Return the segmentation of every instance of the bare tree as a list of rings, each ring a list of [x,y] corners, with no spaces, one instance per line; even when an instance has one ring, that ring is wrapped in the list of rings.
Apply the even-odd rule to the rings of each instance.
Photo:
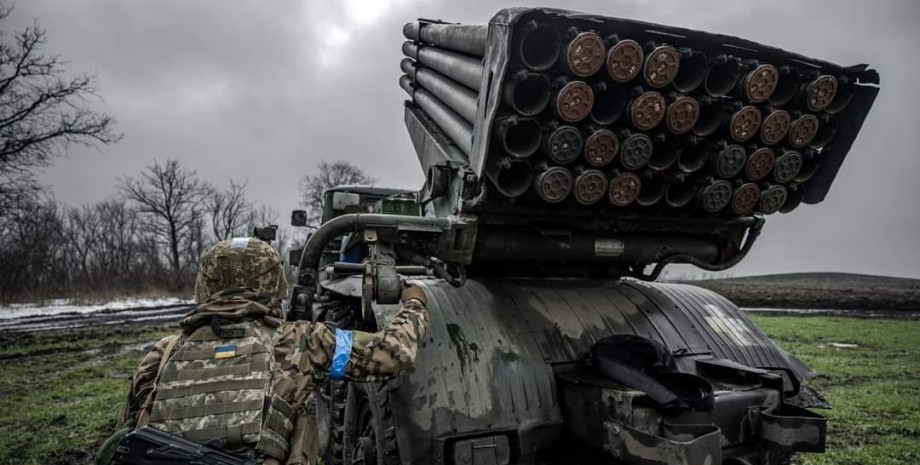
[[[122,180],[121,189],[127,198],[138,205],[138,211],[149,219],[148,230],[167,251],[168,262],[172,271],[177,274],[183,272],[188,259],[183,261],[183,253],[192,250],[200,251],[201,233],[203,226],[202,217],[205,199],[213,190],[209,185],[198,178],[196,171],[182,168],[177,160],[168,160],[163,165],[156,161],[137,179],[130,177]]]
[[[224,240],[240,234],[251,218],[252,205],[245,197],[246,182],[238,183],[231,179],[228,187],[221,191],[214,191],[205,201],[207,210],[211,218],[212,233],[217,241]]]
[[[306,209],[308,225],[318,226],[322,219],[323,203],[323,195],[326,190],[340,185],[372,185],[377,181],[362,170],[344,160],[340,160],[333,163],[322,161],[317,165],[317,171],[313,174],[305,174],[300,181],[300,188],[302,196],[302,203]]]
[[[0,27],[0,213],[16,202],[15,196],[24,189],[39,189],[34,178],[36,170],[47,166],[63,149],[72,144],[86,145],[109,144],[117,141],[122,136],[113,132],[114,120],[111,116],[93,111],[85,106],[89,98],[97,95],[93,75],[66,77],[61,58],[55,55],[42,54],[41,49],[47,40],[46,31],[36,23],[10,35]],[[13,8],[0,3],[0,22],[6,21]]]

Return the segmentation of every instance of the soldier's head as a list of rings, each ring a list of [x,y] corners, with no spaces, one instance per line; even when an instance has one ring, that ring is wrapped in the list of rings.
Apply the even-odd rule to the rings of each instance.
[[[277,252],[266,243],[258,239],[246,237],[221,241],[207,250],[201,259],[195,286],[195,299],[201,304],[217,292],[232,288],[252,288],[258,291],[269,293],[279,299],[285,297],[287,290],[287,284],[281,260]]]

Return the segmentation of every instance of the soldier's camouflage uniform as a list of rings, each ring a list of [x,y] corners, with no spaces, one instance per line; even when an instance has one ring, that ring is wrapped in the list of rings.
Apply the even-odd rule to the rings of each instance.
[[[202,260],[196,287],[196,299],[203,303],[183,319],[181,340],[197,328],[206,326],[215,313],[232,324],[234,319],[260,317],[264,329],[273,331],[272,392],[298,413],[290,443],[290,454],[285,462],[267,458],[263,463],[310,464],[316,447],[311,416],[305,414],[305,402],[316,384],[328,376],[336,347],[335,327],[325,324],[306,322],[283,322],[278,298],[286,294],[286,284],[277,254],[266,245],[246,246],[257,250],[253,253],[236,255],[229,252],[231,241],[223,241],[210,250]],[[376,333],[353,332],[349,360],[344,369],[344,378],[353,381],[376,381],[393,377],[414,364],[419,341],[424,334],[428,321],[424,293],[416,286],[405,291],[402,309],[386,328]],[[150,413],[149,397],[157,381],[157,373],[172,337],[167,337],[157,342],[145,356],[132,380],[132,385],[119,420],[119,427]],[[271,261],[279,265],[266,266]],[[213,289],[223,289],[212,294]],[[216,256],[218,260],[207,260]]]

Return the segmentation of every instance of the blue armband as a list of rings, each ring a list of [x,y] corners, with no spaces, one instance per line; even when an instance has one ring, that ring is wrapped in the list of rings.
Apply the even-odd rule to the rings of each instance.
[[[353,337],[352,331],[346,331],[336,328],[335,331],[335,338],[336,342],[335,349],[330,367],[330,378],[336,380],[344,379],[346,367],[350,359]]]

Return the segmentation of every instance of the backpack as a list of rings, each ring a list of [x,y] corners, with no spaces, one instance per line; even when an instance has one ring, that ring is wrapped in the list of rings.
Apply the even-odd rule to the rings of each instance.
[[[233,452],[262,454],[282,461],[288,456],[295,417],[295,409],[273,391],[274,338],[279,321],[271,317],[272,313],[265,305],[242,299],[228,299],[205,303],[196,308],[183,320],[184,332],[173,351],[167,350],[160,368],[149,412],[148,425],[202,444],[214,444]]]

